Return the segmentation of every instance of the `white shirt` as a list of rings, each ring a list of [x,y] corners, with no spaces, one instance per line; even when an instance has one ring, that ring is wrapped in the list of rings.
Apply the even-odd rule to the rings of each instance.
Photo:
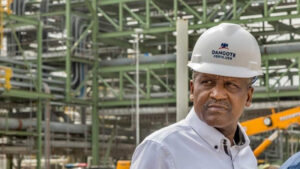
[[[249,145],[249,139],[240,125],[241,124],[237,124],[244,141],[242,145],[238,145],[230,146],[230,141],[220,132],[199,119],[194,110],[194,108],[192,108],[187,117],[183,120],[174,124],[159,130],[148,136],[136,149],[132,158],[131,169],[257,169],[257,162]]]

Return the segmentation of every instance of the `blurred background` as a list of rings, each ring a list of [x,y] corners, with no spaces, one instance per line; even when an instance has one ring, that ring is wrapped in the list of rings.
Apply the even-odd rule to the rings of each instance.
[[[154,131],[182,119],[188,112],[192,105],[188,98],[188,78],[191,74],[186,65],[196,40],[205,30],[222,22],[237,23],[250,32],[258,41],[262,55],[262,64],[264,75],[259,77],[254,86],[255,92],[252,106],[246,109],[241,119],[246,129],[252,126],[250,137],[253,150],[272,134],[272,138],[260,148],[257,157],[261,164],[280,164],[300,149],[300,108],[300,83],[300,0],[98,0],[1,0],[0,17],[0,169],[35,168],[55,169],[70,168],[91,168],[112,169],[126,167],[137,144]],[[123,166],[117,163],[121,160],[126,160]],[[255,121],[246,123],[250,118]]]

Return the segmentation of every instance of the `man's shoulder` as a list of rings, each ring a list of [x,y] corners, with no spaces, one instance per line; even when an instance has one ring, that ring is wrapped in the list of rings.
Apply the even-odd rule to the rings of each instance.
[[[148,136],[146,137],[144,141],[153,141],[162,144],[170,137],[174,137],[179,136],[179,133],[183,132],[190,129],[189,125],[186,124],[184,120],[178,122],[160,129],[154,132]]]

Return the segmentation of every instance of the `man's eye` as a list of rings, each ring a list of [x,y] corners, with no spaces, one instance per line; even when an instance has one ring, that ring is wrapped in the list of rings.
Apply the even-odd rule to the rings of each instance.
[[[240,88],[239,85],[229,82],[225,84],[227,85],[226,86],[230,87],[231,88],[236,89]]]
[[[204,80],[200,82],[202,83],[200,84],[209,85],[213,83],[212,80]]]

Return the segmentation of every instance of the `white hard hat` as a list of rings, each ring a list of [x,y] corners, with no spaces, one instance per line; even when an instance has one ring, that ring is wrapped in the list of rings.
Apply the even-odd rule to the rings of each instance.
[[[206,31],[200,36],[195,45],[192,54],[191,61],[187,64],[190,68],[197,72],[219,75],[224,76],[246,78],[254,77],[262,74],[261,65],[261,56],[259,47],[254,37],[248,32],[239,25],[227,23],[223,23],[219,25],[211,28]]]

